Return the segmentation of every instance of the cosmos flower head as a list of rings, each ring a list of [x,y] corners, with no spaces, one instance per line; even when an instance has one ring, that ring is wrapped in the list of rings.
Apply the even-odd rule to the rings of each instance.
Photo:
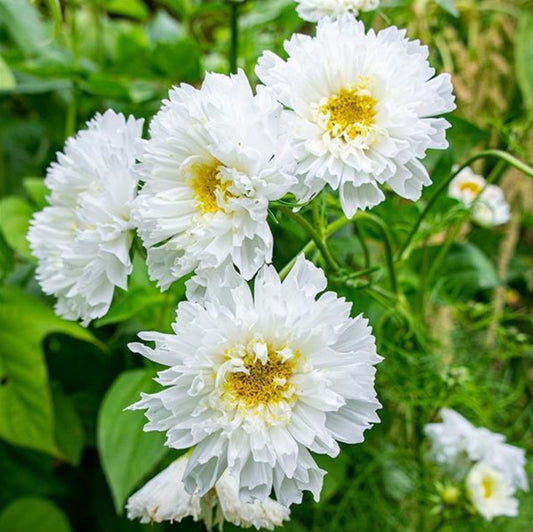
[[[290,510],[270,498],[250,503],[240,502],[238,496],[238,482],[226,471],[216,483],[213,489],[201,498],[186,492],[182,480],[189,457],[184,455],[172,463],[129,498],[126,508],[129,519],[140,519],[141,523],[179,522],[183,519],[190,516],[196,521],[203,519],[210,530],[213,524],[222,526],[227,521],[243,528],[272,529],[289,519]]]
[[[150,140],[146,143],[141,168],[142,178],[145,182],[136,202],[136,218],[139,234],[147,249],[149,274],[165,290],[173,281],[198,268],[216,268],[229,259],[246,279],[251,278],[264,263],[271,260],[273,239],[267,220],[268,203],[285,195],[296,181],[293,175],[294,161],[286,140],[280,119],[282,108],[266,87],[258,87],[255,96],[246,77],[242,71],[235,75],[207,74],[200,90],[184,84],[171,90],[168,99],[150,124]]]
[[[183,476],[186,492],[203,497],[227,470],[238,480],[240,499],[245,502],[266,499],[274,490],[278,502],[285,506],[301,501],[304,489],[319,499],[324,471],[318,467],[309,451],[336,457],[339,451],[338,442],[362,443],[364,431],[379,421],[375,411],[380,407],[374,387],[375,364],[380,361],[370,327],[362,316],[350,317],[351,305],[331,292],[320,294],[326,287],[325,274],[301,256],[283,282],[272,267],[264,265],[255,279],[253,295],[246,281],[229,267],[222,271],[206,272],[189,282],[188,301],[179,303],[172,334],[145,332],[138,335],[142,340],[155,343],[155,348],[139,343],[130,344],[130,350],[169,367],[159,373],[157,381],[166,388],[158,393],[141,395],[143,399],[130,408],[145,409],[149,421],[144,430],[166,431],[168,446],[179,449],[195,446]]]
[[[470,167],[466,167],[459,172],[455,178],[451,181],[448,192],[449,196],[461,202],[468,207],[472,206],[472,219],[480,225],[488,227],[500,225],[507,223],[510,217],[510,209],[503,192],[501,188],[495,185],[487,183],[484,177],[474,173]]]
[[[318,23],[316,37],[295,34],[285,45],[288,56],[286,62],[271,52],[265,52],[259,60],[256,71],[260,79],[272,89],[278,100],[291,110],[288,114],[287,123],[297,161],[298,186],[293,189],[302,202],[309,200],[328,184],[340,193],[341,205],[346,216],[351,217],[359,209],[371,208],[386,199],[381,187],[386,185],[402,197],[414,200],[419,199],[423,187],[432,183],[421,161],[429,148],[446,149],[445,129],[450,126],[445,119],[436,117],[455,108],[449,74],[436,75],[428,62],[428,49],[417,41],[407,40],[405,31],[392,26],[376,33],[372,30],[366,32],[363,23],[348,15],[336,21],[323,20]]]
[[[497,516],[518,516],[518,500],[514,497],[515,493],[515,487],[509,482],[508,478],[498,470],[483,462],[479,462],[471,468],[466,479],[467,492],[470,499],[475,508],[486,520],[490,521]]]
[[[81,320],[84,325],[106,313],[111,303],[115,286],[127,289],[127,278],[132,269],[129,254],[133,226],[130,215],[137,188],[135,164],[141,149],[142,121],[108,110],[102,115],[98,114],[74,137],[68,139],[63,153],[58,153],[57,161],[49,167],[45,181],[50,193],[48,197],[49,205],[33,217],[28,235],[31,249],[38,262],[36,276],[44,292],[57,298],[55,309],[60,316],[72,320]]]
[[[328,18],[335,20],[345,15],[351,15],[356,16],[361,12],[375,10],[379,4],[379,0],[296,0],[297,4],[297,12],[302,19],[309,22],[317,22],[323,18]]]
[[[503,435],[491,431],[483,427],[476,427],[454,410],[445,408],[440,411],[443,423],[433,423],[426,425],[425,432],[432,444],[431,455],[436,462],[447,467],[459,477],[474,463],[481,462],[503,474],[510,485],[524,490],[528,490],[528,482],[525,467],[525,451],[517,447],[507,444]]]

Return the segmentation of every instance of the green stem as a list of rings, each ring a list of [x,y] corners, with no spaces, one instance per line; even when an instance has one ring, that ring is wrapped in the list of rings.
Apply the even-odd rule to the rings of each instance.
[[[465,168],[469,166],[475,161],[482,158],[490,157],[494,157],[504,161],[511,166],[517,169],[529,177],[533,177],[533,168],[506,152],[500,150],[490,149],[478,153],[472,156],[445,180],[439,185],[421,213],[415,224],[398,253],[397,260],[402,260],[408,249],[422,222],[432,208],[442,192],[446,190],[453,179]]]
[[[368,268],[370,264],[370,255],[368,247],[365,240],[365,236],[363,230],[359,224],[354,222],[354,232],[360,243],[363,251],[364,261],[364,268]]]
[[[236,1],[230,1],[230,29],[231,35],[230,39],[229,66],[230,73],[236,73],[238,68],[238,51],[239,41],[238,37],[239,31],[238,21],[239,15],[239,3]]]
[[[316,246],[321,253],[328,267],[334,271],[338,270],[338,266],[329,249],[326,242],[326,235],[320,235],[304,217],[299,214],[295,213],[289,208],[282,206],[277,207],[289,218],[298,223],[307,233],[314,242]]]
[[[391,289],[394,294],[398,294],[398,289],[392,247],[392,240],[387,226],[378,216],[365,212],[360,212],[356,214],[354,219],[366,220],[373,223],[379,229],[382,234],[384,243],[386,261]]]
[[[295,257],[294,256],[279,273],[280,279],[283,280],[287,275],[292,268],[297,259],[299,255],[304,254],[304,256],[312,252],[316,247],[315,241],[311,240],[305,245]],[[342,217],[329,224],[325,231],[325,237],[329,236],[348,224],[352,221],[344,217]]]

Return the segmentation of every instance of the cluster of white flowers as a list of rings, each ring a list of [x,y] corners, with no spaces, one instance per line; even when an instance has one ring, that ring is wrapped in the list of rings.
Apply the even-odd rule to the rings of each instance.
[[[478,512],[488,520],[500,515],[513,516],[518,515],[518,502],[515,495],[517,489],[528,490],[528,482],[525,467],[525,451],[506,443],[503,435],[489,431],[488,429],[475,427],[453,409],[441,409],[442,423],[426,424],[425,431],[432,443],[431,457],[457,480],[465,480],[468,497]]]
[[[137,188],[137,179],[134,166],[141,150],[142,121],[108,110],[102,115],[97,114],[88,124],[88,129],[80,131],[76,137],[67,140],[64,153],[58,154],[58,162],[50,165],[45,182],[50,191],[49,206],[34,216],[28,236],[33,253],[39,261],[36,276],[45,293],[55,295],[57,299],[56,312],[65,319],[80,320],[85,324],[107,313],[112,300],[115,286],[126,289],[131,266],[129,251],[134,229],[130,215]]]
[[[351,319],[351,304],[326,290],[326,275],[301,256],[283,281],[271,265],[274,240],[267,221],[269,203],[290,193],[305,203],[327,186],[339,191],[343,212],[349,217],[384,200],[383,186],[413,201],[431,181],[421,161],[428,148],[446,148],[446,120],[437,116],[455,108],[449,75],[436,73],[428,64],[428,48],[406,38],[405,31],[392,27],[376,33],[346,13],[337,20],[320,20],[315,37],[296,35],[286,43],[287,61],[267,51],[260,59],[256,71],[263,83],[253,91],[243,71],[231,76],[208,73],[200,89],[184,84],[174,88],[151,123],[149,140],[141,141],[142,122],[108,111],[68,142],[47,176],[51,205],[35,216],[28,238],[39,262],[37,276],[45,292],[57,296],[57,313],[85,324],[107,312],[116,286],[125,289],[131,266],[129,252],[134,228],[145,246],[150,277],[163,290],[190,272],[196,273],[187,285],[187,301],[179,303],[172,334],[141,332],[139,337],[150,344],[130,343],[131,350],[169,368],[157,374],[163,390],[143,397],[132,409],[145,409],[149,421],[144,430],[166,431],[168,447],[193,450],[150,481],[128,501],[128,516],[144,521],[178,521],[187,516],[208,519],[216,502],[219,517],[244,526],[274,527],[289,517],[288,505],[301,502],[305,490],[319,500],[324,472],[317,466],[310,452],[337,456],[340,443],[361,443],[364,431],[380,421],[375,412],[380,408],[374,387],[375,365],[380,361],[369,325],[361,315]],[[377,2],[341,2],[349,13],[372,8]],[[253,293],[247,282],[255,276]]]
[[[345,15],[349,14],[355,16],[361,12],[370,11],[376,9],[379,4],[379,0],[295,0],[298,4],[296,9],[300,17],[304,20],[310,22],[317,22],[326,17],[330,19],[335,20]]]
[[[510,209],[508,204],[505,199],[502,189],[496,185],[488,184],[482,176],[474,173],[470,167],[466,167],[460,171],[457,175],[451,182],[449,188],[449,196],[460,201],[466,206],[472,208],[472,217],[479,225],[490,227],[504,224],[508,222],[510,217]]]

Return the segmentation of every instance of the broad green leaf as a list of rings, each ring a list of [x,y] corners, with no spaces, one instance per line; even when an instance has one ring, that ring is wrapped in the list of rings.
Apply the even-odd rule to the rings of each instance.
[[[22,52],[26,54],[33,54],[37,52],[49,42],[49,32],[46,26],[43,22],[36,7],[28,0],[0,0],[0,24],[4,26],[6,30]]]
[[[91,333],[77,324],[65,321],[56,316],[50,308],[14,286],[2,286],[0,293],[0,437],[13,444],[38,450],[61,458],[65,458],[56,444],[54,436],[53,408],[46,366],[41,345],[45,336],[53,332],[60,332],[85,341],[97,343]]]
[[[16,81],[9,67],[0,54],[0,91],[5,90],[9,90],[14,89],[16,85]]]
[[[44,182],[44,179],[39,177],[27,177],[23,179],[23,184],[24,188],[30,197],[34,204],[37,209],[43,209],[47,204],[46,196],[48,195],[49,191]]]
[[[113,305],[108,313],[102,318],[96,321],[95,325],[98,327],[114,323],[122,322],[134,316],[142,310],[152,305],[165,301],[165,295],[161,293],[151,293],[145,289],[129,290],[117,303]]]
[[[153,371],[140,369],[125,372],[120,375],[106,394],[99,413],[97,431],[97,441],[101,462],[110,488],[117,513],[121,513],[127,497],[146,475],[151,472],[168,450],[164,445],[166,436],[161,433],[144,433],[143,428],[147,421],[142,411],[124,411],[124,409],[140,399],[140,392],[152,392],[161,388],[153,381]]]
[[[29,228],[29,222],[33,214],[33,210],[30,204],[21,197],[11,196],[0,200],[0,227],[8,244],[22,256],[33,259],[26,236]]]
[[[79,416],[70,397],[63,392],[60,386],[56,385],[52,387],[52,397],[54,412],[54,425],[55,439],[58,449],[67,461],[73,465],[78,465],[80,461],[83,450],[85,439],[84,429]]]
[[[533,111],[533,12],[529,11],[522,11],[518,21],[518,29],[515,42],[515,50],[516,72],[518,83],[524,99],[525,104],[531,114]]]
[[[67,518],[62,510],[58,506],[51,502],[43,499],[28,497],[17,500],[6,507],[0,515],[0,532],[71,532],[72,529]]]
[[[201,49],[197,43],[188,39],[182,39],[173,43],[167,42],[158,42],[154,48],[152,55],[152,61],[154,66],[161,75],[168,76],[173,81],[188,81],[192,82],[198,80],[201,74]]]

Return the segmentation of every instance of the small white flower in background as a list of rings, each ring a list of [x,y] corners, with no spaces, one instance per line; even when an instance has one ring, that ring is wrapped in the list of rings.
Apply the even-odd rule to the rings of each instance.
[[[126,508],[129,520],[139,518],[141,523],[160,522],[166,521],[177,522],[189,516],[196,521],[203,519],[210,530],[213,523],[213,506],[216,506],[214,524],[223,524],[224,520],[245,528],[253,526],[258,529],[263,528],[271,530],[290,518],[290,510],[270,498],[252,503],[243,503],[238,500],[238,481],[227,472],[217,481],[213,489],[201,498],[186,492],[182,480],[189,456],[182,456],[157,475],[138,491],[129,498]]]
[[[285,506],[301,501],[303,490],[311,491],[318,501],[325,472],[318,468],[309,451],[336,456],[340,450],[337,442],[358,443],[363,441],[363,431],[380,421],[375,412],[380,407],[374,387],[375,364],[380,361],[370,327],[362,316],[350,318],[351,305],[331,292],[316,296],[326,288],[326,278],[322,271],[300,257],[283,283],[273,268],[264,266],[256,277],[254,295],[245,281],[233,268],[205,273],[189,282],[188,301],[179,303],[172,334],[145,332],[138,334],[142,340],[156,343],[153,349],[139,343],[130,344],[130,349],[170,368],[159,373],[157,381],[167,388],[158,393],[146,394],[131,409],[146,409],[149,421],[144,430],[167,431],[167,446],[179,449],[195,446],[183,477],[186,490],[192,494],[204,496],[227,469],[238,480],[240,501],[266,500],[273,488],[279,502]]]
[[[506,477],[499,471],[484,462],[479,462],[471,468],[466,479],[467,491],[468,495],[477,511],[486,519],[490,521],[495,517],[500,515],[509,516],[514,516],[518,515],[518,501],[514,497],[515,489]]]
[[[197,268],[216,268],[229,258],[245,278],[250,279],[264,263],[272,259],[273,238],[267,222],[268,201],[283,197],[297,180],[293,177],[294,161],[286,140],[280,118],[283,110],[266,87],[258,87],[255,97],[243,71],[231,77],[208,73],[200,91],[185,84],[170,91],[169,98],[150,124],[150,140],[146,143],[141,174],[145,183],[136,202],[136,217],[139,233],[148,252],[147,262],[151,276],[163,290],[177,279]]]
[[[81,320],[84,325],[106,313],[111,303],[115,286],[127,289],[127,275],[131,272],[129,250],[133,225],[130,219],[131,206],[136,194],[137,182],[134,166],[141,149],[142,121],[108,110],[102,115],[98,114],[88,123],[88,127],[66,142],[64,153],[58,153],[58,161],[49,167],[44,184],[50,189],[49,205],[35,215],[31,222],[28,238],[33,253],[38,260],[36,276],[44,292],[57,298],[55,309],[60,316],[72,320]]]
[[[524,490],[528,490],[528,481],[525,469],[526,459],[524,450],[506,443],[504,436],[482,427],[475,427],[462,416],[452,409],[441,409],[442,423],[433,423],[426,425],[425,432],[432,443],[431,454],[436,462],[449,468],[458,475],[463,475],[473,462],[482,462],[487,466],[499,471],[510,485]]]
[[[449,196],[460,201],[466,206],[472,206],[472,218],[481,225],[486,226],[494,226],[503,224],[509,221],[510,215],[510,209],[508,204],[505,199],[502,189],[496,185],[488,184],[482,176],[475,174],[470,167],[466,167],[451,181],[449,188]]]
[[[370,11],[376,9],[379,4],[379,0],[295,0],[298,4],[297,11],[300,17],[304,20],[310,22],[316,22],[327,17],[334,20],[348,14],[355,16],[360,12]]]
[[[335,22],[326,19],[318,22],[316,38],[297,34],[284,44],[289,58],[285,61],[271,52],[265,52],[259,60],[256,70],[260,79],[273,90],[279,101],[292,110],[288,115],[287,122],[298,164],[299,185],[293,190],[302,201],[308,201],[327,184],[339,191],[343,212],[350,218],[358,210],[374,206],[386,199],[380,186],[387,185],[402,197],[415,200],[420,197],[423,186],[431,184],[428,173],[420,161],[428,148],[442,149],[447,147],[445,131],[449,124],[445,119],[433,117],[455,109],[449,74],[436,75],[427,60],[429,50],[417,41],[407,40],[405,31],[392,26],[377,33],[372,30],[365,33],[364,25],[348,15]]]

